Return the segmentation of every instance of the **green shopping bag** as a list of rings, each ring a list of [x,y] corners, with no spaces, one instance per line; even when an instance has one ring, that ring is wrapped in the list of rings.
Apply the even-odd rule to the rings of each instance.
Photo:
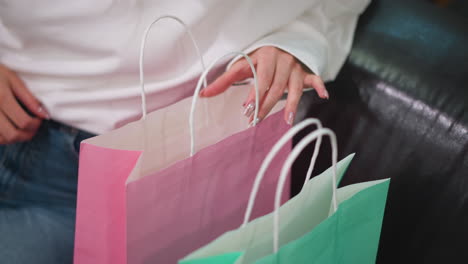
[[[310,176],[322,135],[329,135],[332,141],[333,153],[333,166],[321,174],[306,183],[301,193],[286,203],[273,213],[259,218],[249,223],[245,223],[240,228],[226,233],[204,247],[194,252],[182,260],[180,264],[237,263],[371,263],[375,260],[389,181],[385,180],[355,184],[336,190],[337,175],[340,180],[352,158],[352,154],[336,164],[336,140],[332,131],[319,129],[302,140],[293,151],[284,166],[277,191],[277,195],[275,203],[278,209],[282,186],[286,178],[290,166],[302,149],[313,139],[318,139],[307,178]],[[318,120],[308,119],[291,129],[278,143],[267,157],[259,172],[251,197],[254,198],[264,171],[274,155],[289,138],[307,125],[316,124],[321,127]],[[244,219],[248,220],[251,203]],[[271,232],[275,223],[275,231]],[[336,209],[338,202],[340,206]]]

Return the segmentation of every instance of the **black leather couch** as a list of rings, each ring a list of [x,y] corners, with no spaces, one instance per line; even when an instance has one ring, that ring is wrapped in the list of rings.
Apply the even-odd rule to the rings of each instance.
[[[340,185],[347,185],[352,183],[385,178],[391,179],[378,253],[377,263],[468,263],[468,33],[468,15],[437,7],[427,1],[395,0],[374,0],[360,20],[351,54],[335,82],[327,84],[331,97],[329,101],[319,100],[314,92],[305,94],[301,103],[303,117],[316,117],[337,133],[340,159],[353,152],[358,153]],[[293,167],[292,193],[297,193],[303,181],[313,147],[311,146]],[[316,167],[316,173],[330,167],[329,144],[324,144]],[[309,131],[295,137],[296,142]]]

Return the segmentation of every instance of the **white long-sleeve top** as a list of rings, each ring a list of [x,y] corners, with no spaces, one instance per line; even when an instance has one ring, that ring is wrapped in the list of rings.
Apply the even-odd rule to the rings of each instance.
[[[138,118],[141,114],[138,63],[139,48],[144,30],[151,21],[162,15],[175,15],[186,23],[197,41],[203,57],[208,64],[220,56],[231,51],[243,51],[247,53],[263,46],[274,46],[289,52],[326,81],[334,78],[342,65],[350,49],[357,18],[371,0],[119,0],[88,0],[72,1],[50,0],[36,1],[0,0],[0,63],[17,72],[31,91],[42,103],[53,119],[81,129],[96,133],[108,131]],[[148,109],[153,110],[169,105],[192,94],[194,89],[194,81],[200,75],[202,68],[190,39],[182,26],[172,20],[161,20],[150,33],[145,50],[145,74]],[[229,61],[224,61],[213,74],[220,74]]]

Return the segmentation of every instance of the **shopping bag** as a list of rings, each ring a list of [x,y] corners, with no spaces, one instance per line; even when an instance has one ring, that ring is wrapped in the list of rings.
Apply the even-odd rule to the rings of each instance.
[[[334,172],[336,160],[336,140],[333,133],[327,129],[320,129],[307,136],[297,144],[286,161],[279,180],[275,202],[276,210],[272,213],[256,219],[238,229],[226,233],[202,248],[192,253],[178,263],[185,264],[228,263],[374,263],[378,245],[389,180],[383,180],[360,183],[344,187],[337,190],[335,183],[339,181],[354,155],[350,155],[336,164],[336,172]],[[298,195],[280,207],[278,202],[281,196],[281,192],[288,170],[299,153],[313,139],[322,135],[327,135],[331,137],[333,150],[333,166],[321,174],[308,181]],[[296,133],[305,126],[315,121],[308,119],[299,124],[285,135],[282,140]],[[260,171],[256,179],[261,179],[263,171]],[[265,166],[270,162],[265,160]],[[311,161],[312,168],[315,161]]]
[[[205,70],[196,85],[195,95],[170,106],[147,115],[142,119],[110,132],[85,141],[81,144],[79,174],[74,264],[101,263],[175,263],[180,258],[223,233],[240,225],[248,200],[248,196],[259,166],[271,147],[289,127],[282,119],[284,102],[280,102],[262,122],[249,128],[240,106],[246,94],[246,88],[234,88],[219,96],[208,99],[200,99],[196,108],[197,95],[210,69],[214,66],[218,59]],[[262,198],[253,210],[256,217],[273,211],[273,204],[269,201],[273,198],[280,166],[273,166],[269,171],[261,191]],[[277,159],[285,158],[290,149],[284,149]]]

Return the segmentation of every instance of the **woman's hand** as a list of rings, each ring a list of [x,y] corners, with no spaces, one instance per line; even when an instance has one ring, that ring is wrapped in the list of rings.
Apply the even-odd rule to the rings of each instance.
[[[39,101],[34,97],[15,73],[2,65],[0,65],[0,144],[8,144],[30,140],[35,134],[44,118],[49,119],[48,115],[44,110]],[[21,104],[35,116],[35,117],[30,116],[23,108]]]
[[[260,106],[257,122],[264,118],[281,98],[287,89],[288,95],[285,108],[285,114],[284,118],[287,123],[291,125],[294,120],[300,98],[305,87],[311,87],[316,90],[320,98],[328,99],[329,95],[320,77],[314,74],[307,72],[296,58],[290,54],[275,47],[268,46],[260,48],[249,54],[256,68],[259,88]],[[205,97],[209,97],[217,95],[228,89],[232,84],[252,77],[253,75],[247,61],[243,58],[235,63],[232,67],[206,88],[201,91],[200,96]],[[255,90],[253,87],[243,105],[245,109],[244,113],[252,122],[255,105]]]

